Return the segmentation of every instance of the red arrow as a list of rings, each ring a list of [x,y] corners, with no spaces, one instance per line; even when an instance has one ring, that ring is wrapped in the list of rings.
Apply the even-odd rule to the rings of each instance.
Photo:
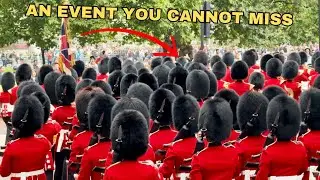
[[[148,34],[141,32],[129,29],[119,28],[103,28],[101,29],[93,30],[86,32],[82,33],[81,36],[85,36],[98,33],[105,32],[122,32],[132,34],[148,40],[155,43],[160,45],[161,47],[167,51],[168,52],[161,52],[153,53],[154,56],[167,56],[178,57],[178,53],[175,40],[173,36],[170,36],[172,42],[172,46],[164,42],[163,42],[157,38]]]

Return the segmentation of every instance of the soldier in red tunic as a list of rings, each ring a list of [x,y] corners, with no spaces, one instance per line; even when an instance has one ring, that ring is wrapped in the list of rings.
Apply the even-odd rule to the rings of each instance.
[[[239,176],[240,170],[240,163],[238,153],[234,146],[230,145],[229,143],[225,144],[223,143],[230,135],[232,128],[232,123],[233,119],[232,115],[232,111],[228,103],[224,99],[215,97],[215,98],[207,100],[203,106],[200,112],[199,123],[199,128],[206,129],[206,139],[208,142],[208,146],[204,149],[193,156],[191,166],[192,164],[192,169],[190,175],[190,179],[193,180],[211,179],[220,180],[233,179]]]
[[[78,180],[89,180],[87,179],[96,180],[100,180],[104,177],[100,173],[92,171],[96,167],[105,167],[104,162],[108,155],[111,150],[110,130],[111,122],[111,112],[112,108],[117,102],[112,96],[108,95],[98,95],[90,101],[88,108],[88,118],[90,122],[92,122],[90,129],[95,132],[90,141],[89,146],[85,150],[81,162],[80,170]]]
[[[55,93],[57,96],[58,102],[60,106],[56,108],[52,114],[51,118],[61,125],[62,128],[56,138],[55,149],[55,175],[54,173],[55,179],[61,179],[62,175],[62,169],[65,158],[66,160],[69,156],[69,152],[63,150],[70,147],[66,144],[69,139],[68,134],[71,128],[72,120],[76,112],[75,107],[71,103],[74,102],[75,96],[76,80],[71,76],[67,75],[61,75],[57,80],[55,84]]]
[[[252,89],[253,87],[253,85],[244,82],[244,79],[246,79],[248,75],[248,68],[247,64],[243,61],[237,61],[232,65],[231,72],[231,76],[234,81],[226,86],[226,88],[229,88],[235,90],[239,96]]]
[[[169,72],[168,79],[168,83],[173,83],[178,85],[181,86],[185,94],[186,92],[186,79],[188,75],[188,71],[185,68],[178,66],[174,68]]]
[[[320,57],[318,58],[314,61],[314,65],[315,73],[313,73],[313,74],[309,76],[309,85],[312,86],[313,86],[315,79],[319,76],[320,70]]]
[[[98,65],[98,69],[100,74],[98,74],[97,79],[97,80],[101,80],[105,82],[109,81],[108,80],[108,64],[109,58],[107,57],[103,59],[102,59]]]
[[[37,77],[39,85],[41,85],[44,89],[44,80],[46,75],[53,71],[53,67],[49,65],[44,65],[40,68],[39,72],[38,77]]]
[[[14,106],[10,104],[11,100],[11,95],[9,92],[9,90],[15,86],[14,74],[10,72],[6,72],[2,75],[1,80],[2,91],[0,94],[1,111],[0,114],[4,122],[5,122],[7,131],[6,132],[6,138],[5,143],[6,145],[9,140],[9,136],[12,129],[11,121],[11,117],[13,110]]]
[[[240,159],[242,163],[241,169],[242,173],[239,179],[250,179],[255,176],[257,168],[250,168],[245,165],[248,163],[257,163],[260,159],[253,156],[260,154],[263,148],[266,139],[266,135],[265,130],[267,130],[266,117],[266,113],[269,101],[265,96],[258,92],[253,91],[249,91],[240,97],[237,109],[237,115],[241,133],[235,145],[239,153]]]
[[[260,67],[256,64],[257,57],[256,56],[256,52],[253,50],[247,50],[249,51],[245,51],[242,56],[242,61],[246,62],[246,63],[248,66],[248,75],[246,79],[245,78],[245,82],[248,82],[249,78],[249,77],[252,73],[256,71],[260,71]]]
[[[263,56],[262,57],[260,61],[260,64],[261,72],[264,76],[265,80],[268,80],[269,78],[266,72],[266,65],[268,61],[269,60],[273,58],[274,57],[270,54],[266,54]]]
[[[226,72],[226,74],[223,80],[230,83],[234,81],[233,80],[231,77],[231,66],[233,65],[234,61],[234,57],[233,53],[229,52],[228,52],[224,54],[222,58],[223,62],[225,63],[227,67]]]
[[[215,75],[217,79],[217,91],[221,91],[220,90],[225,88],[225,84],[226,82],[222,79],[225,77],[226,73],[227,67],[222,61],[219,61],[215,63],[212,67],[212,71]]]
[[[120,99],[120,84],[121,80],[124,76],[125,74],[120,70],[116,70],[114,71],[109,75],[108,82],[110,85],[112,89],[113,94],[113,98],[114,96],[116,100]]]
[[[162,178],[153,162],[149,161],[138,161],[137,159],[147,151],[148,147],[148,131],[147,122],[143,115],[140,112],[132,110],[125,110],[120,113],[113,119],[111,129],[111,134],[112,146],[114,153],[113,160],[114,164],[106,168],[104,175],[104,180],[158,180],[162,179]]]
[[[299,140],[303,143],[307,150],[309,163],[309,170],[308,168],[309,173],[305,173],[304,178],[304,179],[308,179],[312,177],[313,177],[313,172],[317,172],[316,171],[318,164],[315,160],[320,158],[320,156],[318,152],[320,151],[320,142],[319,144],[320,132],[319,115],[320,110],[319,106],[320,96],[320,90],[312,88],[313,89],[303,92],[300,98],[300,106],[303,114],[303,119],[304,119],[303,123],[306,128],[300,128],[300,135]]]
[[[196,134],[198,130],[197,125],[198,124],[199,110],[200,109],[196,100],[193,96],[189,95],[185,95],[179,97],[174,101],[172,110],[173,120],[175,128],[179,131],[175,138],[174,138],[165,155],[165,158],[161,167],[160,166],[160,171],[165,178],[170,178],[172,174],[174,179],[176,179],[186,174],[178,168],[183,165],[190,165],[190,158],[196,153],[204,148],[204,144],[203,139],[199,139],[199,145],[196,149],[197,141]]]
[[[279,59],[275,58],[269,59],[266,65],[266,68],[267,74],[269,77],[269,78],[265,83],[265,88],[269,86],[273,85],[281,87],[282,79],[281,81],[282,67],[282,63]]]
[[[172,126],[172,117],[171,110],[172,104],[175,98],[175,95],[170,91],[166,89],[160,89],[156,90],[150,97],[149,104],[149,109],[152,121],[151,126],[150,137],[149,135],[150,140],[150,144],[156,154],[156,160],[162,160],[162,155],[157,152],[163,150],[163,145],[166,144],[171,143],[177,133],[171,126]]]
[[[11,95],[10,101],[11,105],[15,105],[14,104],[18,97],[17,93],[20,83],[24,82],[22,81],[27,81],[31,80],[32,72],[32,71],[31,67],[27,64],[21,64],[16,71],[15,75],[15,79],[17,85],[19,85],[14,87],[8,91]]]
[[[287,61],[295,61],[298,65],[298,73],[294,80],[296,82],[301,83],[303,81],[308,81],[308,76],[310,75],[306,74],[308,75],[303,74],[304,70],[300,71],[301,64],[302,62],[301,63],[301,58],[299,54],[300,53],[293,52],[289,54],[287,58]]]
[[[40,129],[43,123],[44,111],[42,105],[36,97],[30,96],[23,96],[17,100],[12,116],[12,122],[14,129],[15,127],[14,139],[7,144],[3,157],[0,168],[0,175],[3,177],[7,177],[9,176],[11,180],[32,180],[30,179],[46,180],[46,177],[44,169],[46,158],[46,156],[50,150],[51,146],[50,142],[42,135],[34,135],[36,131]]]
[[[53,106],[55,108],[59,106],[59,102],[58,98],[56,94],[55,87],[57,79],[61,76],[61,74],[54,72],[49,72],[51,73],[47,74],[44,80],[44,88],[46,92],[50,99],[51,103]]]
[[[225,141],[232,144],[236,142],[237,139],[241,132],[238,123],[236,114],[237,104],[238,106],[239,97],[237,93],[234,90],[230,89],[224,89],[220,91],[214,96],[217,97],[222,98],[229,102],[232,111],[233,117],[233,128],[228,139]]]
[[[194,70],[189,73],[187,78],[186,81],[186,85],[187,93],[191,95],[196,98],[199,104],[199,107],[201,107],[204,102],[204,101],[208,96],[210,88],[210,81],[208,76],[204,71],[200,70]]]
[[[258,92],[262,91],[263,87],[264,87],[265,79],[263,74],[259,72],[254,72],[250,75],[249,79],[249,83],[253,85],[254,85],[253,90]]]
[[[283,66],[283,71],[282,76],[284,80],[285,81],[281,84],[282,86],[287,92],[289,96],[297,100],[298,102],[301,92],[301,84],[293,80],[296,79],[299,69],[299,65],[295,61],[289,60],[285,62]]]
[[[121,97],[126,95],[128,90],[130,86],[137,82],[138,76],[135,74],[130,73],[125,75],[124,76],[121,80],[120,85],[120,95]]]
[[[301,142],[296,140],[297,135],[299,131],[301,120],[301,111],[299,106],[295,100],[291,98],[286,95],[280,95],[271,100],[268,106],[267,115],[267,121],[269,128],[271,132],[266,140],[268,140],[266,145],[262,152],[260,160],[259,170],[256,177],[256,180],[276,179],[278,177],[289,179],[302,179],[303,173],[307,173],[306,172],[308,168],[308,163],[307,152],[305,147]],[[274,142],[269,144],[269,140],[273,141]]]

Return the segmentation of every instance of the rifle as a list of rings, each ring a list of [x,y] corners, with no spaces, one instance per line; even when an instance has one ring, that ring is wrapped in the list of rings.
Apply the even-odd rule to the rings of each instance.
[[[164,99],[159,110],[158,109],[158,113],[156,119],[155,119],[152,127],[150,131],[150,133],[152,133],[158,130],[159,130],[160,126],[160,119],[162,119],[164,112],[164,108],[166,101],[166,99]]]
[[[308,102],[306,111],[304,113],[305,116],[303,121],[301,123],[300,127],[299,136],[303,135],[303,134],[307,133],[308,130],[308,126],[307,126],[311,113],[310,111],[311,99],[309,99]]]
[[[276,133],[278,129],[278,124],[280,119],[280,115],[278,112],[276,118],[274,122],[271,126],[271,128],[270,132],[267,137],[265,142],[264,147],[266,147],[273,143],[275,138]]]
[[[89,141],[89,146],[91,146],[97,143],[98,143],[99,137],[97,136],[101,134],[102,126],[102,122],[104,118],[104,113],[102,113],[99,120],[98,124],[96,126],[96,130],[92,137],[91,138],[90,143]]]
[[[238,140],[240,140],[248,136],[254,129],[257,119],[259,115],[258,113],[260,109],[261,105],[259,105],[256,110],[255,113],[253,113],[251,118],[246,124],[243,130],[240,135],[239,134]]]
[[[205,148],[204,139],[204,138],[206,135],[207,129],[204,129],[204,128],[200,130],[200,134],[198,138],[197,137],[197,142],[194,150],[194,154],[198,153],[199,152]]]

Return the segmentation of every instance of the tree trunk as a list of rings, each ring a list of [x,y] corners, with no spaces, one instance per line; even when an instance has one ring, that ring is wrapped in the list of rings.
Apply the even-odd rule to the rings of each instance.
[[[43,66],[44,65],[46,64],[45,59],[45,51],[42,47],[41,49],[41,53]]]

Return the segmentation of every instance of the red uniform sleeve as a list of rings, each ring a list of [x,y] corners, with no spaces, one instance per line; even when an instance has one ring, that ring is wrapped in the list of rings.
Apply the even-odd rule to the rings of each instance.
[[[11,151],[14,149],[11,149],[11,147],[10,143],[8,143],[6,149],[5,149],[3,157],[0,168],[0,174],[2,177],[6,177],[10,175],[11,173],[11,160],[12,156]]]
[[[90,179],[92,169],[94,168],[93,164],[90,158],[90,154],[88,150],[89,149],[86,149],[82,158],[81,163],[80,171],[79,173],[78,180],[86,180]]]
[[[75,137],[73,142],[71,146],[71,150],[70,157],[69,161],[72,162],[77,162],[76,155],[79,155],[79,153],[81,150],[81,148],[78,142],[78,141],[77,137]]]
[[[265,149],[262,153],[260,160],[259,170],[256,177],[256,180],[267,180],[269,176],[269,171],[271,163],[271,159],[268,154],[266,150]]]
[[[170,147],[167,152],[166,157],[164,160],[163,164],[162,165],[159,170],[161,174],[162,174],[164,178],[170,178],[170,177],[174,171],[175,169],[175,162],[176,156],[172,149],[172,147]]]
[[[235,148],[239,156],[239,168],[238,166],[239,170],[239,174],[245,167],[246,162],[244,155],[243,150],[240,143],[238,142],[235,143]]]
[[[300,172],[300,174],[305,173],[305,174],[309,172],[306,171],[308,171],[309,163],[308,159],[309,160],[308,156],[307,149],[303,149],[305,150],[305,156],[301,163],[302,163],[302,168]]]
[[[192,169],[190,173],[190,179],[193,180],[202,180],[201,167],[199,163],[198,156],[196,155],[194,155],[191,163]]]
[[[112,164],[113,158],[113,153],[111,152],[109,152],[106,159],[105,167],[107,168]]]
[[[62,128],[59,123],[55,122],[54,125],[55,133],[56,135],[60,132]]]
[[[58,115],[57,110],[54,110],[51,116],[52,121],[53,120],[56,120],[58,122],[57,118],[58,120]]]

